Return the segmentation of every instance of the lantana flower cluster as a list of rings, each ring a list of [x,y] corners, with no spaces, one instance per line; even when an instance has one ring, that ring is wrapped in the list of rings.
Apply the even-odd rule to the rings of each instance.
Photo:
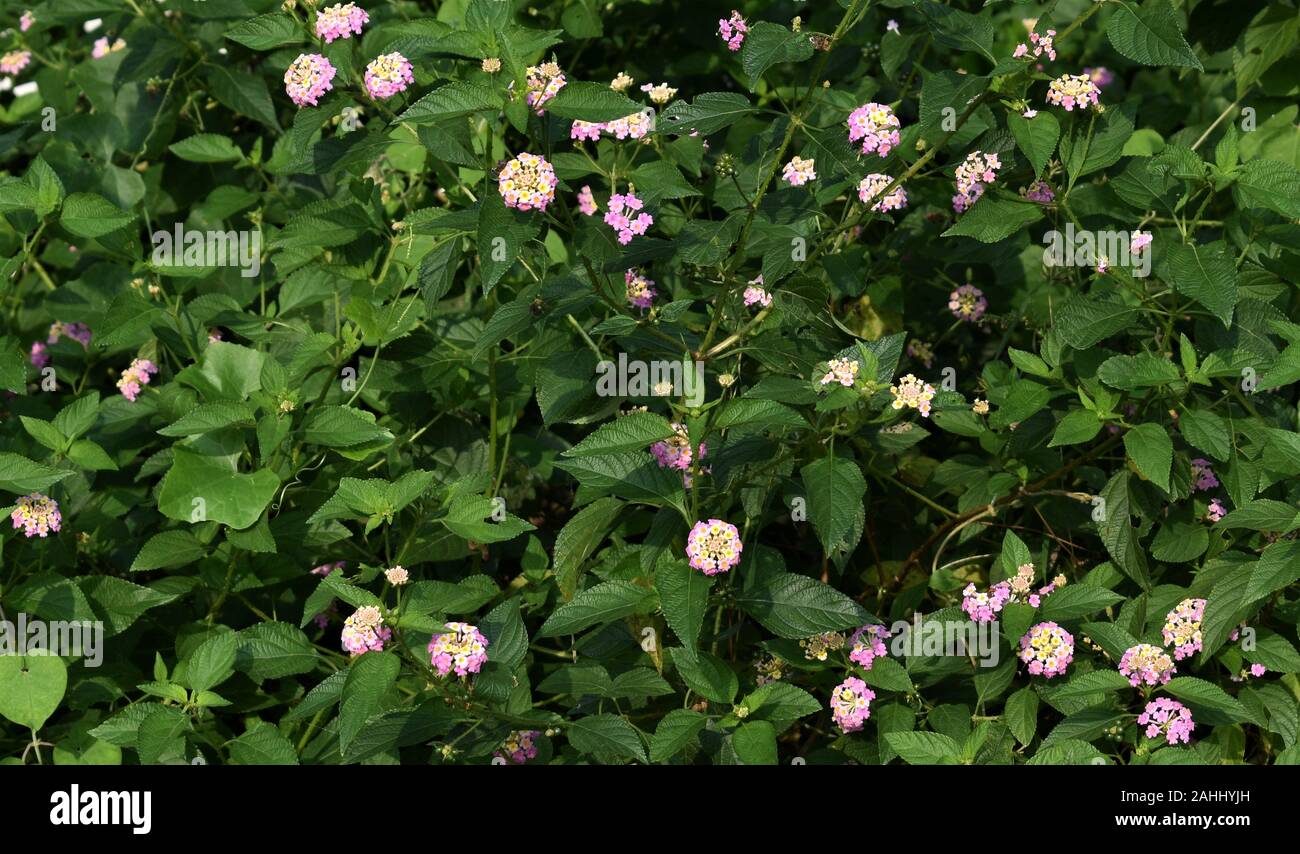
[[[1002,166],[999,156],[995,153],[986,153],[978,150],[970,153],[957,168],[955,174],[957,194],[953,198],[953,208],[958,213],[964,212],[981,197],[986,187],[996,179],[996,173]]]
[[[354,657],[369,651],[382,651],[386,642],[391,639],[391,629],[385,626],[382,614],[378,606],[365,606],[358,609],[346,619],[341,636],[342,647]]]
[[[988,307],[988,302],[982,290],[969,283],[960,286],[950,293],[948,304],[948,308],[957,319],[966,322],[978,322],[984,315]]]
[[[1217,488],[1220,484],[1214,472],[1210,461],[1204,458],[1196,458],[1191,461],[1193,487],[1195,491],[1206,491]]]
[[[62,516],[57,502],[44,494],[32,493],[17,499],[15,508],[10,515],[13,529],[22,529],[25,537],[30,538],[35,537],[46,538],[51,531],[58,532],[61,528]]]
[[[32,56],[31,51],[21,50],[15,50],[3,54],[0,58],[0,74],[11,75],[17,75],[30,64]]]
[[[739,532],[736,526],[719,519],[713,518],[706,521],[698,521],[688,534],[686,550],[690,566],[710,576],[728,572],[740,562],[743,545]]]
[[[1118,668],[1120,673],[1128,678],[1132,686],[1143,684],[1154,686],[1168,683],[1176,671],[1175,663],[1164,650],[1151,644],[1141,643],[1126,650],[1122,657]]]
[[[539,755],[536,740],[541,737],[541,732],[536,730],[512,731],[503,742],[499,750],[494,753],[495,757],[503,759],[512,764],[523,764]]]
[[[545,113],[544,106],[556,96],[560,90],[567,84],[567,80],[557,63],[550,62],[537,66],[530,66],[526,72],[526,102],[539,116]]]
[[[819,379],[819,384],[824,386],[837,383],[845,387],[853,387],[856,383],[860,367],[859,363],[853,359],[836,359],[829,360],[827,373]]]
[[[1019,657],[1021,661],[1027,664],[1029,673],[1049,678],[1064,674],[1068,666],[1073,661],[1074,645],[1074,638],[1069,632],[1054,622],[1047,621],[1035,624],[1021,639]]]
[[[284,79],[287,94],[297,106],[317,106],[321,97],[333,88],[332,82],[337,73],[335,68],[322,54],[300,54],[285,72]]]
[[[1030,45],[1032,45],[1032,56],[1039,57],[1046,53],[1049,60],[1055,61],[1056,57],[1056,52],[1053,45],[1056,30],[1048,29],[1045,35],[1040,35],[1036,32],[1030,32],[1029,37],[1029,44],[1020,43],[1013,53],[1013,58],[1020,58],[1028,55],[1031,51]]]
[[[444,626],[451,631],[433,635],[427,648],[431,658],[431,664],[440,676],[446,676],[453,671],[459,676],[465,676],[472,673],[478,673],[487,660],[488,639],[473,625],[463,622],[451,621]]]
[[[1082,110],[1090,106],[1100,108],[1098,87],[1087,74],[1072,75],[1066,74],[1052,81],[1046,99],[1049,104],[1061,106],[1070,112],[1076,107]]]
[[[893,396],[892,409],[899,410],[906,407],[916,409],[922,417],[929,417],[931,410],[931,402],[935,396],[936,392],[935,388],[930,384],[909,373],[900,378],[897,384],[891,385],[890,391]]]
[[[693,453],[686,425],[679,422],[673,422],[671,426],[675,432],[673,436],[652,444],[650,450],[662,468],[668,468],[680,471],[690,470],[693,460]],[[703,459],[707,453],[707,444],[701,443],[699,447],[700,458]]]
[[[336,39],[348,39],[352,34],[361,35],[364,25],[369,22],[369,14],[354,3],[350,2],[345,4],[337,4],[319,11],[315,27],[315,34],[329,45]]]
[[[815,160],[796,156],[783,167],[783,179],[793,186],[802,186],[808,182],[816,179],[815,166]]]
[[[401,53],[393,52],[378,57],[370,62],[365,68],[364,79],[366,90],[372,99],[385,100],[403,91],[414,82],[413,66]]]
[[[858,193],[860,201],[866,204],[870,203],[873,211],[882,213],[894,210],[900,210],[906,207],[908,202],[906,193],[900,185],[892,191],[882,195],[884,191],[894,180],[888,176],[880,173],[870,173],[859,182]]]
[[[535,208],[543,211],[554,200],[558,179],[552,166],[545,158],[523,151],[505,164],[498,177],[498,189],[507,207],[528,211]]]
[[[1164,737],[1169,745],[1181,743],[1187,744],[1195,725],[1190,709],[1178,702],[1168,698],[1161,697],[1148,702],[1136,722],[1145,727],[1145,737],[1152,739]]]
[[[834,721],[845,734],[861,730],[870,716],[870,703],[876,696],[861,678],[848,677],[835,688],[831,696],[830,707]]]
[[[847,121],[850,143],[861,141],[861,150],[863,154],[874,153],[883,158],[899,143],[901,123],[889,105],[874,102],[870,102],[855,109],[850,115]]]
[[[876,624],[869,624],[861,627],[852,634],[849,640],[851,647],[849,659],[860,666],[866,671],[871,669],[875,659],[887,656],[887,649],[885,641],[892,637],[892,633],[882,625]]]
[[[629,304],[636,308],[645,309],[650,308],[657,293],[655,286],[655,281],[641,274],[636,268],[625,271],[626,298]]]
[[[618,242],[623,245],[630,243],[633,237],[644,235],[655,220],[650,214],[642,210],[644,202],[631,192],[624,194],[612,194],[608,204],[609,209],[604,217],[604,221],[614,229],[618,236]]]
[[[1179,662],[1202,649],[1202,621],[1207,600],[1199,598],[1188,598],[1181,601],[1167,614],[1165,623],[1162,629],[1162,635],[1165,645],[1174,647],[1174,659]]]
[[[748,31],[746,22],[739,12],[733,10],[729,19],[719,19],[719,34],[731,52],[736,52],[740,50]]]
[[[763,275],[760,275],[748,283],[743,293],[743,304],[748,307],[756,304],[766,307],[770,306],[773,300],[772,296],[764,287]]]
[[[136,401],[144,385],[150,384],[151,376],[158,372],[157,366],[150,360],[137,358],[133,360],[131,364],[119,377],[116,384],[124,397],[131,402]]]
[[[123,39],[119,38],[111,42],[108,37],[101,37],[94,42],[92,49],[92,59],[101,59],[112,53],[120,52],[126,49],[127,44]]]

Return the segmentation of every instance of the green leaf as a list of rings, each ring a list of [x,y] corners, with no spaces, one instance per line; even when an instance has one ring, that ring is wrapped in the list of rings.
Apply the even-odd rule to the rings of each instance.
[[[590,122],[608,122],[644,111],[644,107],[606,85],[587,81],[569,81],[546,106],[546,110],[557,117]]]
[[[1184,413],[1179,421],[1180,430],[1187,442],[1213,459],[1223,462],[1230,460],[1232,446],[1232,438],[1226,421],[1215,413],[1204,410],[1193,410]]]
[[[647,761],[644,747],[636,730],[625,719],[612,714],[589,715],[574,721],[567,730],[569,741],[577,749],[585,753],[639,761],[643,763]]]
[[[170,425],[159,430],[159,435],[171,437],[182,437],[206,433],[234,426],[249,427],[254,426],[254,414],[251,408],[243,403],[222,401],[200,405]]]
[[[184,446],[173,449],[173,465],[163,478],[158,495],[158,509],[163,515],[175,520],[189,522],[215,521],[238,530],[248,528],[258,521],[280,485],[279,479],[270,469],[261,469],[250,474],[240,473],[235,469],[235,458],[206,456]]]
[[[1048,447],[1057,447],[1085,443],[1091,441],[1101,429],[1102,423],[1095,413],[1085,409],[1076,409],[1069,412],[1059,421]]]
[[[556,608],[543,624],[538,633],[539,638],[575,633],[593,625],[602,624],[637,613],[647,613],[653,606],[655,597],[653,591],[626,581],[607,581],[578,593],[573,600]]]
[[[825,552],[829,553],[848,536],[856,522],[866,490],[866,482],[859,466],[853,459],[827,455],[810,463],[801,469],[801,477],[807,496],[807,512]]]
[[[1123,600],[1123,596],[1105,588],[1084,583],[1068,585],[1043,598],[1040,609],[1043,619],[1059,622],[1075,619],[1095,613]]]
[[[60,219],[61,225],[74,235],[87,238],[98,238],[112,233],[132,223],[136,218],[135,214],[122,210],[100,195],[89,193],[73,193],[65,199]]]
[[[304,442],[327,447],[349,447],[381,440],[391,440],[394,436],[389,430],[378,425],[373,413],[347,406],[325,406],[312,408],[303,426]]]
[[[1208,681],[1193,677],[1176,677],[1161,688],[1166,692],[1186,702],[1195,714],[1200,709],[1207,709],[1227,716],[1236,722],[1255,722],[1253,717],[1245,707],[1236,699],[1227,694],[1223,689]]]
[[[67,671],[63,661],[55,655],[37,654],[22,656],[10,654],[0,656],[0,716],[30,730],[40,730],[58,707],[64,695],[67,683]]]
[[[767,721],[747,721],[739,726],[732,736],[732,746],[743,765],[777,765],[779,761],[775,727]]]
[[[243,153],[230,138],[219,134],[201,133],[171,145],[168,149],[178,157],[187,161],[203,163],[239,162],[243,159]]]
[[[747,98],[737,93],[710,92],[699,95],[692,102],[676,101],[668,105],[659,115],[658,132],[686,135],[696,133],[707,136],[726,127],[756,111]]]
[[[1285,162],[1271,159],[1254,159],[1245,163],[1233,186],[1234,196],[1241,206],[1247,208],[1263,208],[1271,210],[1289,219],[1300,217],[1300,170]]]
[[[1127,390],[1173,384],[1180,380],[1180,375],[1177,366],[1169,360],[1151,353],[1141,353],[1134,356],[1121,355],[1108,358],[1099,369],[1097,375],[1100,380],[1113,388]]]
[[[722,703],[730,703],[734,701],[739,688],[738,678],[726,661],[705,651],[674,647],[669,650],[672,659],[684,681],[695,692],[712,701]]]
[[[797,720],[821,711],[823,707],[819,701],[805,690],[783,681],[773,681],[760,686],[742,700],[738,705],[749,709],[749,719],[769,720],[780,729]]]
[[[568,521],[557,537],[554,549],[554,570],[561,593],[566,600],[571,600],[576,592],[581,576],[581,570],[584,563],[604,540],[626,507],[625,503],[616,498],[606,497],[597,500],[581,510]]]
[[[745,38],[741,55],[742,68],[750,80],[750,91],[755,91],[762,76],[772,65],[808,60],[815,52],[808,34],[791,32],[786,26],[760,20],[752,24]]]
[[[1055,151],[1060,134],[1060,123],[1051,113],[1041,112],[1030,120],[1017,113],[1012,112],[1007,115],[1007,122],[1019,148],[1029,162],[1035,176],[1040,178],[1047,162]]]
[[[74,474],[72,470],[59,470],[37,463],[17,454],[0,451],[0,490],[18,494],[25,494],[47,490],[52,485]]]
[[[944,237],[966,236],[984,243],[997,243],[1043,217],[1043,206],[1036,203],[1000,197],[994,194],[986,194],[959,218],[955,224],[942,233]]]
[[[225,31],[224,37],[254,50],[265,51],[291,44],[297,44],[303,42],[303,32],[300,24],[287,14],[279,13],[272,13],[257,16],[234,25]]]
[[[1184,67],[1204,70],[1202,65],[1180,31],[1176,14],[1167,0],[1150,0],[1135,10],[1127,4],[1119,4],[1109,18],[1107,25],[1107,34],[1116,51],[1127,58],[1146,65]]]
[[[132,572],[184,566],[200,559],[206,554],[206,547],[188,530],[169,530],[153,535],[140,550],[131,566]]]
[[[1153,423],[1143,423],[1135,426],[1126,432],[1123,439],[1126,451],[1142,475],[1165,491],[1169,490],[1173,450],[1172,440],[1164,427]]]
[[[1175,287],[1177,291],[1193,299],[1208,310],[1222,322],[1225,328],[1231,326],[1233,314],[1237,301],[1237,267],[1225,243],[1220,241],[1204,246],[1189,244],[1179,244],[1170,249],[1165,259],[1167,270],[1166,277]]]
[[[186,678],[191,689],[195,692],[206,691],[220,684],[233,673],[238,647],[238,635],[231,631],[222,631],[212,635],[190,654],[186,662]]]
[[[867,684],[882,690],[899,692],[905,694],[910,694],[914,692],[915,688],[906,670],[897,662],[888,658],[876,658],[871,668],[863,673],[862,677]]]
[[[683,560],[665,560],[659,564],[655,574],[655,588],[659,595],[666,621],[686,648],[693,649],[697,646],[707,610],[708,598],[714,582],[714,578],[692,568]]]
[[[495,91],[479,84],[460,81],[455,81],[427,94],[403,112],[399,117],[400,122],[418,125],[435,123],[487,111],[495,112],[501,109],[501,99]],[[635,108],[628,112],[636,112]]]
[[[262,724],[254,727],[228,744],[232,764],[241,765],[299,765],[298,756],[291,741],[282,734],[276,727],[269,724]]]
[[[352,661],[341,695],[338,726],[340,750],[346,752],[350,744],[360,731],[366,720],[382,711],[386,696],[394,685],[401,667],[401,660],[391,653],[370,651],[363,654]]]
[[[1122,690],[1131,687],[1128,679],[1115,670],[1097,670],[1076,676],[1067,683],[1052,691],[1051,696],[1052,701],[1063,699],[1088,697],[1094,694]]]
[[[807,576],[791,573],[773,573],[737,595],[737,604],[767,629],[782,638],[798,639],[807,638],[820,633],[855,628],[869,622],[869,615],[854,600],[832,587]]]
[[[634,412],[602,425],[576,445],[564,451],[563,456],[578,457],[616,453],[637,450],[648,450],[653,443],[674,436],[675,432],[671,423],[662,416],[647,412]]]
[[[1031,687],[1025,687],[1012,694],[1005,703],[1004,720],[1018,742],[1022,745],[1028,745],[1036,735],[1038,702],[1038,696]]]
[[[930,0],[923,0],[916,6],[927,20],[929,28],[937,43],[957,50],[979,53],[996,66],[997,59],[990,49],[995,40],[994,26],[987,15],[973,15]]]
[[[884,734],[883,738],[893,750],[910,765],[941,765],[960,764],[962,755],[961,749],[957,742],[949,736],[938,733],[921,731],[893,732]]]
[[[651,740],[650,753],[650,761],[656,763],[664,762],[681,752],[686,746],[694,742],[707,723],[707,718],[700,713],[686,709],[674,709],[666,714],[660,721]]]

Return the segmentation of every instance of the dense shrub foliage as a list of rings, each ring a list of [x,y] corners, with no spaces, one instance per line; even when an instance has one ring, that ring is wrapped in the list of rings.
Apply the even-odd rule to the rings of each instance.
[[[0,754],[23,763],[1297,763],[1300,530],[1300,141],[1295,0],[743,2],[548,0],[366,0],[346,6],[295,0],[2,0],[0,224],[0,502],[4,507]]]

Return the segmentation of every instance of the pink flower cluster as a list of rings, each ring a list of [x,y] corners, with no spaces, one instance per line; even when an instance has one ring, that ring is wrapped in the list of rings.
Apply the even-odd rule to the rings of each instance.
[[[837,383],[845,387],[854,387],[860,367],[858,361],[846,359],[831,359],[828,363],[828,372],[818,381],[822,386]]]
[[[1042,675],[1047,678],[1063,675],[1073,658],[1074,640],[1071,634],[1055,622],[1047,621],[1035,625],[1020,640],[1019,658],[1028,665],[1029,672],[1034,675]]]
[[[678,422],[673,422],[671,426],[675,432],[673,437],[653,443],[650,451],[661,467],[684,471],[690,469],[693,459],[693,453],[686,425]],[[707,444],[700,443],[699,448],[700,458],[703,459],[707,453]]]
[[[342,648],[354,657],[369,651],[382,651],[385,643],[391,639],[391,630],[385,626],[382,614],[377,606],[365,606],[358,609],[346,619],[341,635]]]
[[[1194,491],[1207,491],[1220,485],[1209,461],[1203,458],[1195,458],[1191,462]]]
[[[1073,75],[1066,74],[1052,81],[1046,99],[1049,104],[1063,106],[1068,112],[1077,107],[1085,110],[1089,105],[1099,106],[1099,89],[1087,74]]]
[[[733,10],[729,19],[720,19],[718,32],[730,51],[735,52],[739,51],[748,31],[748,27],[744,19],[738,11]]]
[[[952,198],[954,210],[959,213],[964,212],[981,197],[987,185],[992,183],[996,177],[996,172],[1002,165],[996,153],[985,153],[977,150],[970,153],[957,168],[955,174],[957,194]]]
[[[1128,678],[1131,685],[1136,686],[1144,683],[1149,686],[1167,684],[1176,672],[1173,660],[1159,647],[1150,644],[1142,643],[1128,649],[1122,657],[1118,668],[1120,673]]]
[[[536,740],[541,736],[541,732],[536,730],[528,730],[526,731],[514,731],[509,734],[502,744],[499,750],[494,753],[494,757],[503,759],[512,764],[523,764],[539,755]]]
[[[75,322],[67,324],[57,321],[51,324],[47,338],[47,344],[55,344],[63,337],[71,338],[81,344],[83,348],[88,347],[92,336],[91,330],[84,324]]]
[[[907,196],[901,185],[889,193],[877,199],[881,194],[893,181],[889,176],[878,173],[872,173],[863,178],[860,182],[858,188],[859,200],[865,204],[871,203],[871,210],[882,213],[892,210],[900,210],[907,206]]]
[[[1141,253],[1144,249],[1152,244],[1154,236],[1150,233],[1136,230],[1131,234],[1130,241],[1130,254],[1135,256]]]
[[[996,614],[1000,612],[1011,597],[1010,587],[1005,581],[994,585],[986,592],[979,592],[974,583],[969,583],[963,590],[962,610],[967,613],[972,621],[979,622],[993,622],[996,618]]]
[[[0,57],[0,74],[13,75],[17,75],[30,64],[32,56],[31,51],[21,50],[7,52]]]
[[[596,141],[599,139],[601,132],[605,127],[604,123],[575,120],[571,126],[570,135],[571,139],[582,141],[583,140]]]
[[[1190,709],[1177,701],[1162,697],[1147,703],[1142,714],[1137,718],[1137,723],[1146,727],[1145,732],[1146,737],[1152,739],[1164,737],[1169,745],[1175,745],[1180,742],[1186,744],[1195,725]]]
[[[783,167],[783,179],[793,186],[802,186],[808,182],[816,179],[815,166],[815,161],[796,156]]]
[[[597,141],[603,131],[620,140],[629,139],[640,139],[646,136],[651,128],[651,111],[642,111],[608,122],[589,122],[576,119],[571,126],[570,135],[571,139]]]
[[[740,562],[743,545],[737,527],[720,519],[712,518],[707,521],[698,521],[689,533],[686,548],[690,566],[710,576],[728,572]]]
[[[150,360],[142,359],[134,359],[128,369],[123,372],[117,381],[117,386],[125,398],[132,402],[136,401],[143,385],[149,384],[152,375],[157,373],[158,369]]]
[[[850,637],[851,650],[848,658],[866,670],[870,670],[876,658],[887,656],[885,641],[892,637],[892,633],[882,625],[876,624],[868,624],[857,629]]]
[[[554,98],[567,83],[567,80],[557,63],[549,62],[538,66],[528,67],[526,74],[526,102],[540,116],[545,112],[544,105]]]
[[[29,9],[20,16],[20,32],[26,32],[35,24],[35,18],[33,14]]]
[[[870,703],[876,696],[863,680],[856,677],[848,677],[835,688],[831,696],[830,707],[834,721],[844,733],[859,731],[870,716]]]
[[[743,293],[743,302],[746,307],[756,304],[760,304],[764,307],[770,306],[772,302],[772,297],[770,293],[765,290],[763,277],[760,273],[758,277],[748,283]]]
[[[472,673],[478,673],[487,659],[488,640],[474,625],[455,621],[444,624],[453,631],[434,635],[429,643],[428,650],[431,656],[431,664],[440,676],[445,676],[454,670],[459,677]]]
[[[1055,61],[1056,57],[1053,41],[1057,30],[1050,29],[1042,36],[1035,32],[1029,33],[1029,42],[1033,45],[1032,53],[1035,58],[1047,54],[1049,60]],[[1024,43],[1020,43],[1013,53],[1013,58],[1020,58],[1030,54],[1030,47]]]
[[[1083,71],[1098,87],[1103,88],[1111,84],[1114,80],[1114,73],[1104,67],[1089,68],[1085,67]]]
[[[967,322],[976,322],[980,320],[988,308],[988,302],[981,290],[970,284],[960,286],[952,292],[949,297],[948,307],[952,314],[959,320]]]
[[[609,209],[604,216],[604,222],[618,233],[618,242],[623,245],[629,244],[634,236],[644,235],[655,220],[650,214],[643,212],[638,213],[633,218],[632,213],[642,211],[643,201],[630,192],[626,194],[612,194],[608,204]]]
[[[1049,184],[1041,180],[1036,180],[1026,189],[1022,189],[1022,194],[1026,199],[1043,204],[1049,204],[1053,202],[1055,198],[1054,192]]]
[[[337,72],[331,63],[321,54],[301,54],[286,70],[284,78],[286,93],[294,103],[300,107],[308,105],[317,107],[320,97],[332,89],[332,82]]]
[[[541,156],[523,152],[505,164],[499,175],[498,181],[499,191],[507,206],[526,211],[536,208],[544,211],[553,199],[558,180],[551,164]]]
[[[38,493],[33,493],[17,499],[16,506],[10,515],[13,528],[22,529],[27,538],[38,537],[45,538],[51,530],[57,532],[61,529],[62,516],[57,502],[45,495]]]
[[[863,154],[874,153],[885,158],[893,148],[899,144],[901,123],[888,105],[870,102],[855,109],[850,115],[847,121],[850,143],[861,141]]]
[[[379,56],[367,65],[364,75],[364,81],[368,93],[373,99],[382,100],[389,98],[403,91],[414,81],[412,64],[400,53],[394,52]]]
[[[1198,598],[1188,598],[1179,602],[1177,606],[1166,615],[1166,621],[1162,629],[1164,645],[1174,645],[1174,660],[1179,661],[1192,655],[1202,649],[1202,620],[1207,600]]]
[[[584,185],[578,194],[577,199],[579,209],[581,213],[587,216],[591,216],[598,212],[598,206],[595,200],[589,185]]]
[[[640,274],[637,268],[625,271],[626,298],[629,304],[637,308],[644,309],[650,308],[657,293],[654,280]]]
[[[937,393],[934,387],[910,373],[903,376],[896,385],[891,385],[890,391],[894,398],[891,404],[893,409],[899,410],[905,407],[917,409],[922,417],[929,417],[931,410],[931,402]]]
[[[111,43],[107,37],[102,37],[96,40],[92,48],[92,59],[100,59],[112,53],[121,51],[126,49],[127,45],[123,39],[119,38]]]
[[[1217,523],[1227,514],[1227,510],[1218,498],[1211,500],[1207,509],[1206,518],[1211,522]]]
[[[355,3],[350,2],[345,4],[337,4],[319,11],[315,27],[315,34],[328,44],[337,39],[348,39],[352,34],[361,35],[364,25],[370,21],[366,11],[357,7]]]

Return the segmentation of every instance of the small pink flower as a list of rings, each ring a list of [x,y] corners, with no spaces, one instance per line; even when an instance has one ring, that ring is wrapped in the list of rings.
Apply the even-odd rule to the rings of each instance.
[[[591,190],[590,186],[584,185],[577,196],[578,206],[581,213],[587,216],[592,216],[598,212],[598,207]]]
[[[654,443],[650,446],[650,451],[661,467],[685,472],[691,468],[694,457],[686,426],[685,424],[675,422],[671,425],[675,432],[672,437]],[[707,444],[699,443],[699,454],[701,461],[707,454]]]
[[[81,344],[83,348],[88,347],[92,336],[91,330],[84,324],[75,322],[67,324],[56,320],[50,327],[47,338],[47,344],[55,344],[63,337],[71,338]]]
[[[506,760],[510,764],[522,765],[539,754],[535,741],[543,734],[535,729],[526,731],[514,731],[509,734],[498,750],[494,753],[494,757]]]
[[[22,529],[27,538],[37,537],[46,538],[50,531],[58,532],[61,528],[62,518],[57,501],[37,492],[18,498],[15,509],[10,514],[13,528]]]
[[[412,64],[400,53],[393,52],[378,57],[367,65],[364,76],[364,81],[368,94],[374,99],[385,100],[405,90],[414,81]]]
[[[1137,257],[1144,249],[1152,244],[1153,240],[1153,236],[1150,232],[1135,231],[1131,233],[1130,242],[1130,254]]]
[[[0,74],[13,75],[17,75],[30,64],[32,56],[31,51],[21,50],[8,52],[0,56]]]
[[[1088,68],[1086,66],[1083,71],[1097,87],[1103,88],[1111,84],[1114,80],[1114,74],[1105,67]]]
[[[317,106],[320,97],[332,89],[332,81],[336,74],[336,70],[326,58],[319,54],[301,54],[287,69],[284,76],[286,93],[297,106]]]
[[[95,41],[92,50],[92,58],[96,59],[100,59],[114,52],[118,52],[124,50],[127,46],[125,41],[119,38],[110,44],[108,37],[102,37]]]
[[[336,570],[345,570],[347,565],[345,560],[332,563],[326,563],[316,567],[311,570],[311,574],[324,577],[329,575]]]
[[[632,214],[642,210],[643,201],[631,193],[624,194],[613,194],[608,202],[609,209],[604,218],[605,223],[611,226],[618,234],[618,242],[623,245],[629,244],[634,236],[644,235],[655,220],[650,214],[642,212],[633,217]]]
[[[870,703],[876,696],[863,680],[856,677],[848,677],[835,688],[831,696],[830,705],[834,721],[844,733],[856,732],[862,729],[865,722],[870,716]]]
[[[1072,662],[1074,649],[1074,640],[1071,634],[1054,622],[1046,621],[1036,625],[1020,639],[1019,659],[1028,665],[1028,671],[1034,675],[1041,675],[1047,678],[1065,674],[1068,665]]]
[[[893,148],[899,144],[901,123],[889,105],[874,102],[870,102],[855,109],[850,115],[847,121],[850,142],[861,141],[863,154],[875,153],[882,158],[886,157]]]
[[[47,344],[40,342],[33,342],[31,346],[29,358],[30,363],[38,369],[44,368],[49,362],[49,356],[47,352]]]
[[[1055,198],[1053,189],[1044,181],[1036,180],[1026,189],[1022,188],[1021,194],[1027,199],[1042,204],[1048,204],[1053,202]]]
[[[478,673],[487,659],[488,640],[475,626],[462,622],[448,622],[444,625],[452,631],[432,636],[428,648],[431,658],[431,664],[440,676],[446,676],[453,671],[459,676],[465,676],[471,673]]]
[[[1122,657],[1118,668],[1120,673],[1128,678],[1132,686],[1137,686],[1143,683],[1151,687],[1168,683],[1176,671],[1173,659],[1159,647],[1143,643],[1129,648]]]
[[[978,322],[987,310],[988,302],[981,290],[970,284],[966,284],[959,287],[950,294],[948,308],[957,319],[966,322]]]
[[[1209,461],[1203,458],[1195,458],[1191,462],[1193,485],[1195,491],[1207,491],[1220,485]]]
[[[538,66],[529,67],[526,72],[526,102],[539,116],[545,113],[544,105],[554,98],[567,83],[567,80],[557,63],[549,62]]]
[[[570,132],[571,139],[580,141],[584,140],[597,141],[605,127],[605,123],[596,123],[578,120],[575,120],[572,124]]]
[[[31,29],[35,22],[35,18],[32,12],[28,10],[21,15],[19,23],[21,32],[26,32]]]
[[[757,304],[766,307],[770,306],[772,302],[772,297],[770,293],[765,290],[764,286],[763,276],[760,274],[757,278],[749,282],[743,293],[743,302],[746,307]]]
[[[1165,645],[1173,645],[1175,661],[1189,657],[1202,649],[1202,620],[1207,600],[1198,598],[1188,598],[1179,602],[1177,606],[1166,615],[1166,621],[1162,629],[1162,637]]]
[[[505,164],[498,178],[499,191],[506,205],[524,211],[533,209],[544,210],[553,201],[558,179],[551,164],[541,156],[523,152]]]
[[[634,267],[625,272],[626,297],[629,304],[640,309],[646,309],[650,308],[657,293],[654,281],[640,274]]]
[[[372,651],[382,651],[386,642],[391,639],[391,629],[384,626],[384,620],[379,608],[375,606],[367,606],[359,608],[347,618],[341,636],[342,647],[353,657]]]
[[[996,172],[1002,165],[997,154],[974,151],[969,154],[957,168],[955,174],[957,194],[953,198],[953,209],[959,213],[964,212],[982,196],[986,186],[996,180]]]
[[[1206,518],[1211,522],[1218,523],[1227,513],[1226,507],[1216,498],[1211,500],[1207,509]]]
[[[143,359],[134,359],[129,367],[119,377],[117,385],[123,396],[132,402],[136,401],[143,385],[149,384],[152,375],[157,373],[158,369],[151,361]]]
[[[907,197],[903,188],[899,186],[889,193],[877,199],[881,194],[893,181],[889,176],[878,173],[872,173],[863,178],[859,184],[858,191],[859,199],[865,204],[870,204],[873,211],[880,212],[887,212],[891,210],[901,210],[907,206]]]
[[[1137,719],[1137,723],[1146,728],[1144,733],[1147,738],[1154,739],[1164,737],[1169,745],[1175,745],[1180,742],[1186,744],[1194,727],[1194,723],[1191,711],[1186,706],[1172,699],[1161,697],[1146,704],[1143,712]]]
[[[1049,104],[1063,106],[1068,112],[1077,107],[1085,110],[1089,105],[1099,107],[1099,89],[1087,74],[1073,75],[1066,74],[1052,81],[1046,99]]]
[[[885,641],[893,635],[883,625],[873,624],[868,624],[857,629],[850,638],[851,650],[849,656],[850,660],[862,666],[864,670],[871,670],[875,659],[885,657],[887,653]]]
[[[691,567],[711,576],[727,572],[739,564],[743,546],[737,526],[712,517],[707,522],[699,520],[688,534],[686,552]]]
[[[338,4],[321,10],[318,14],[315,27],[316,37],[323,38],[328,45],[336,39],[349,39],[353,34],[361,35],[364,25],[370,22],[366,11],[357,7],[355,3],[350,2],[345,4]]]
[[[793,186],[802,186],[808,182],[817,178],[814,168],[815,163],[814,159],[806,159],[796,156],[783,167],[783,179]]]
[[[729,19],[720,19],[718,32],[730,51],[735,52],[739,51],[748,31],[748,27],[744,19],[738,11],[733,10]]]

